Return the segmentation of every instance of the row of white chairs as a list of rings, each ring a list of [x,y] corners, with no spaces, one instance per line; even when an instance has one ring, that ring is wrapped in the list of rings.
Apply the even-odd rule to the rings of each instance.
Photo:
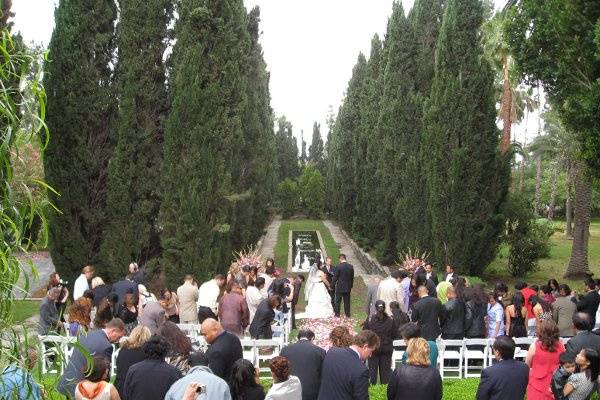
[[[494,363],[494,356],[492,348],[494,339],[473,339],[451,340],[437,339],[438,354],[437,367],[442,378],[452,378],[459,379],[473,377],[480,377],[481,371]],[[515,359],[524,361],[527,356],[528,350],[531,344],[535,342],[536,338],[532,337],[513,338],[516,344],[515,353]],[[400,363],[406,350],[407,345],[404,340],[397,340],[393,342],[394,350],[392,358],[392,364],[394,368]],[[565,345],[570,338],[561,338],[561,340]]]

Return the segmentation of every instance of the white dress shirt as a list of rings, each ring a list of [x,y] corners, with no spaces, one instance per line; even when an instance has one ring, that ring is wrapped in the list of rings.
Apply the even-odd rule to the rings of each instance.
[[[446,275],[445,281],[447,282],[451,282],[452,278],[453,280],[454,273],[450,273]]]
[[[254,286],[248,286],[246,290],[246,301],[248,306],[249,312],[249,323],[251,323],[253,319],[257,309],[261,301],[265,298],[260,290]]]
[[[403,312],[406,312],[405,308],[404,299],[404,291],[400,283],[396,279],[392,277],[388,277],[380,282],[377,294],[377,299],[385,301],[386,307],[386,313],[391,316],[392,314],[390,307],[390,303],[394,301],[398,302],[400,307]]]
[[[202,306],[210,308],[216,315],[217,311],[218,298],[220,293],[220,288],[214,278],[202,284],[198,290],[198,307]]]
[[[73,298],[76,300],[81,297],[82,297],[85,291],[89,289],[89,286],[88,281],[85,275],[86,274],[81,274],[76,280],[74,284]]]

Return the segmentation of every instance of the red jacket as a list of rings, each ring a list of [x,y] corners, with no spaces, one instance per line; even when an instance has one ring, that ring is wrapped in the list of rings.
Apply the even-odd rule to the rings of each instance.
[[[522,295],[523,294],[527,310],[528,318],[529,319],[535,318],[535,316],[533,312],[532,306],[529,302],[530,297],[531,297],[538,294],[532,289],[528,287],[525,288],[521,290]]]

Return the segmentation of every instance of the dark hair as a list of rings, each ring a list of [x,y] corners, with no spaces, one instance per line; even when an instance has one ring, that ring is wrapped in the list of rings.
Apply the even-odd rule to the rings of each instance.
[[[341,259],[346,260],[347,258],[345,254],[341,253],[340,252],[339,259]]]
[[[552,292],[552,288],[548,285],[542,285],[541,287],[541,291],[545,294],[551,294]]]
[[[273,375],[276,382],[284,382],[289,379],[290,371],[290,366],[287,357],[281,356],[275,356],[269,363],[269,367]]]
[[[198,366],[208,366],[209,362],[208,358],[204,352],[200,351],[195,351],[197,352],[192,352],[189,356],[188,361],[189,359],[189,364],[191,367]]]
[[[384,321],[389,318],[388,314],[386,312],[386,305],[385,301],[381,300],[377,300],[374,305],[376,310],[376,314],[371,317],[374,318],[378,320],[379,321]]]
[[[415,275],[415,285],[417,288],[421,286],[427,286],[427,280],[426,275],[424,272],[420,272]]]
[[[161,336],[169,342],[171,346],[171,351],[177,354],[188,356],[192,351],[192,346],[190,338],[174,323],[170,321],[166,321],[157,331],[156,333]]]
[[[488,300],[488,296],[487,296],[483,287],[481,284],[478,284],[473,286],[473,299],[476,304],[487,304]]]
[[[571,295],[571,291],[570,287],[566,284],[559,284],[558,289],[559,291],[563,291],[564,290],[566,296],[570,296]]]
[[[590,363],[589,369],[586,372],[586,376],[589,378],[591,382],[596,382],[599,374],[600,368],[600,360],[598,352],[595,349],[585,348],[582,351],[586,358]]]
[[[514,305],[515,311],[515,316],[519,318],[524,317],[522,314],[522,309],[525,305],[525,301],[524,296],[520,291],[517,291],[513,294],[512,299],[512,305]]]
[[[562,353],[561,353],[559,357],[559,360],[560,364],[571,363],[575,363],[575,355],[572,354],[572,353],[566,351]]]
[[[301,329],[298,333],[298,339],[304,338],[310,340],[314,339],[315,335],[313,331],[308,329]]]
[[[457,277],[452,278],[451,283],[455,289],[456,294],[459,301],[466,302],[466,298],[465,291],[467,288],[466,283],[466,279],[463,277],[455,276]]]
[[[400,304],[396,301],[391,301],[389,305],[390,309],[400,309]]]
[[[543,348],[550,352],[555,352],[557,348],[557,343],[559,342],[560,338],[559,330],[557,324],[552,320],[543,320],[537,322],[537,326],[536,330],[537,336]]]
[[[245,388],[252,387],[256,387],[263,388],[258,384],[256,383],[255,376],[255,367],[250,361],[243,359],[239,359],[232,365],[231,379],[230,384],[232,399],[243,399]]]
[[[547,284],[550,288],[554,290],[555,289],[559,290],[559,284],[557,280],[553,278],[551,279],[549,279]]]
[[[579,331],[584,331],[589,330],[590,326],[590,319],[588,313],[578,312],[574,313],[572,319],[574,327]]]
[[[395,279],[397,279],[401,277],[401,275],[400,270],[395,270],[391,272],[390,276]]]
[[[533,290],[537,293],[539,290],[539,286],[534,284],[532,285],[530,285],[529,288]]]
[[[149,359],[158,360],[164,359],[167,355],[170,349],[169,343],[167,341],[164,337],[156,334],[153,334],[147,342],[142,345],[142,349],[145,354]]]
[[[267,300],[268,303],[270,308],[275,308],[279,307],[282,303],[281,297],[277,295],[271,295]]]
[[[410,339],[421,337],[421,330],[417,323],[413,322],[409,322],[404,325],[401,329],[400,333],[404,340],[406,341]]]
[[[511,337],[504,335],[497,337],[494,342],[492,348],[500,353],[500,357],[504,360],[513,359],[515,350],[515,342]]]
[[[85,290],[82,296],[83,297],[90,299],[93,303],[95,296],[94,292],[90,289],[86,289],[88,290]],[[114,294],[117,298],[118,300],[118,297],[116,294]]]
[[[102,381],[105,377],[104,375],[110,366],[110,362],[106,357],[97,355],[93,357],[88,363],[92,365],[88,365],[86,371],[83,372],[89,371],[89,375],[86,376],[86,379],[92,382],[98,382]]]
[[[549,303],[544,300],[536,295],[529,297],[529,302],[532,306],[533,307],[538,304],[542,305],[541,306],[543,311],[546,312],[552,311],[552,309]]]
[[[354,337],[353,344],[357,346],[362,346],[366,345],[372,349],[377,349],[380,345],[380,341],[379,337],[375,332],[368,330],[363,330]]]
[[[286,297],[289,293],[288,291],[287,293],[286,283],[289,283],[289,280],[286,278],[278,278],[273,281],[272,286],[272,293],[278,295],[282,297]]]
[[[298,274],[297,277],[299,279],[303,282],[304,282],[306,278],[305,277],[304,275],[300,274]]]
[[[263,277],[257,277],[254,283],[254,286],[257,287],[257,288],[265,285],[265,278]]]
[[[596,288],[596,284],[595,280],[590,277],[587,277],[584,282],[587,288],[593,290]]]
[[[225,280],[225,276],[221,274],[216,274],[213,279],[218,280]]]
[[[507,293],[508,292],[508,288],[506,284],[503,282],[498,282],[495,284],[494,291],[499,292]]]
[[[515,284],[515,289],[517,290],[521,290],[527,287],[527,283],[523,281],[517,281]]]
[[[500,302],[498,295],[495,291],[491,291],[493,292],[488,292],[488,301],[492,299],[497,303],[501,303]]]
[[[111,292],[113,293],[109,293],[106,297],[106,300],[111,304],[113,305],[118,303],[119,299],[119,297],[117,293]]]

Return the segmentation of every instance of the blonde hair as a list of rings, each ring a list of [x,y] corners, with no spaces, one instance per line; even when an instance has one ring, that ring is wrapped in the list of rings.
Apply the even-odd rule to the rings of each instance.
[[[84,273],[94,272],[94,267],[90,265],[86,265],[82,270],[82,273],[86,274]]]
[[[96,288],[98,286],[105,284],[105,283],[101,277],[94,277],[91,282],[92,284],[92,289]]]
[[[121,342],[121,347],[131,349],[138,348],[148,341],[152,335],[148,327],[142,325],[138,325],[133,329],[128,337]]]
[[[426,340],[422,338],[414,338],[409,340],[407,348],[408,360],[408,365],[426,366],[430,366],[430,358],[429,360],[430,351],[429,346]]]

